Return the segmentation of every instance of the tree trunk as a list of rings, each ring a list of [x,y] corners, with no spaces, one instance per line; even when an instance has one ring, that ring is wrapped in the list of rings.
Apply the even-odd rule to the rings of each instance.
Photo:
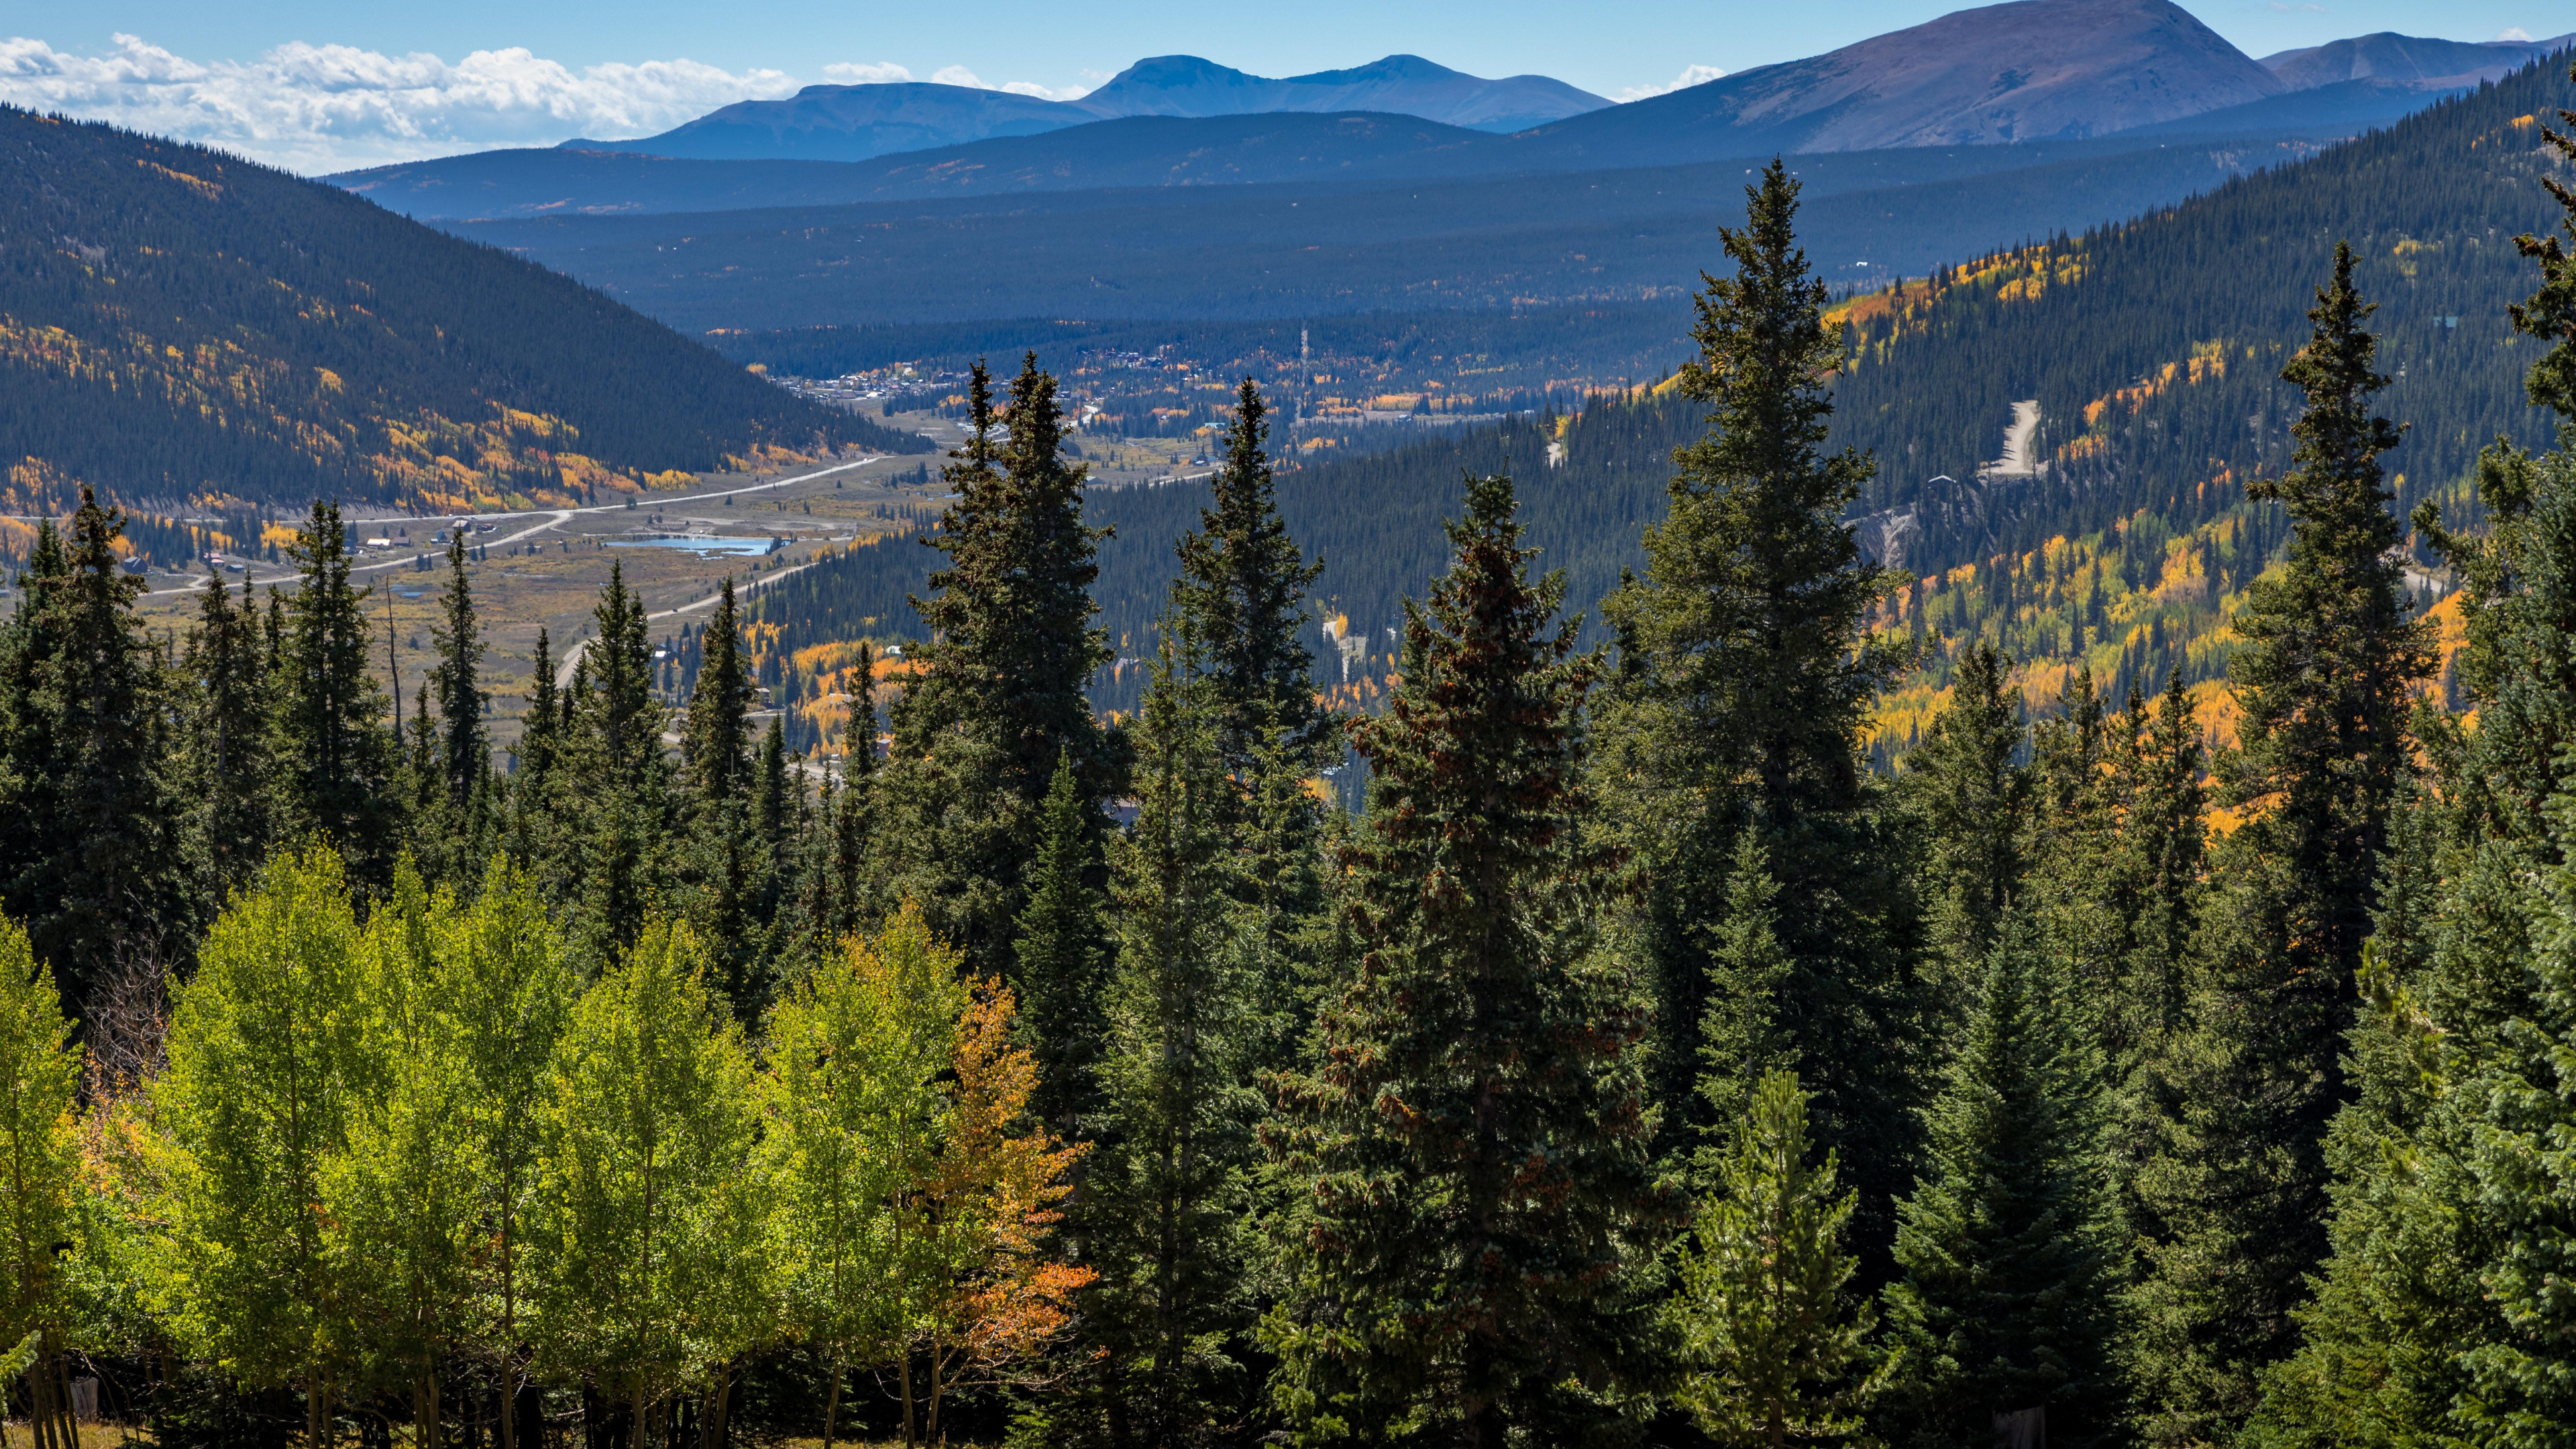
[[[732,1379],[730,1364],[721,1364],[716,1368],[714,1385],[705,1406],[700,1438],[702,1449],[726,1449],[729,1431],[730,1392]]]
[[[324,1449],[325,1442],[323,1428],[327,1415],[327,1406],[321,1371],[316,1367],[307,1372],[307,1428],[305,1449]]]
[[[423,1373],[415,1388],[415,1449],[440,1449],[442,1408],[438,1376],[433,1368]]]
[[[28,1417],[30,1434],[36,1449],[61,1449],[50,1411],[50,1384],[44,1359],[43,1341],[40,1337],[37,1356],[26,1376],[28,1387]]]
[[[912,1369],[911,1354],[908,1347],[901,1358],[899,1368],[899,1386],[903,1409],[903,1432],[906,1449],[915,1449],[919,1442],[916,1432],[915,1401],[912,1383]]]
[[[837,1358],[832,1366],[822,1449],[834,1449],[837,1414],[845,1368]],[[5,1442],[0,1442],[0,1449],[9,1449]]]

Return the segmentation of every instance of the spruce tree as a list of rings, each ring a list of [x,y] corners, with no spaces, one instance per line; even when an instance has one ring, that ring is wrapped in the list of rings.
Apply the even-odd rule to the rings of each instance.
[[[1678,1215],[1648,1166],[1653,1119],[1639,1063],[1646,1002],[1604,940],[1604,912],[1619,887],[1617,852],[1586,840],[1582,712],[1598,658],[1572,656],[1573,625],[1549,626],[1562,600],[1562,577],[1531,581],[1508,479],[1471,480],[1465,518],[1448,526],[1456,561],[1406,617],[1406,667],[1384,715],[1354,728],[1374,772],[1369,819],[1340,860],[1354,960],[1323,1020],[1320,1061],[1284,1084],[1286,1169],[1299,1181],[1300,1218],[1289,1238],[1289,1299],[1267,1321],[1282,1361],[1272,1394],[1305,1436],[1318,1439],[1417,1418],[1458,1443],[1499,1446],[1515,1430],[1546,1441],[1579,1433],[1584,1408],[1638,1387],[1653,1347],[1653,1308],[1628,1277]]]
[[[266,855],[272,836],[269,747],[272,709],[268,667],[252,585],[246,578],[237,602],[216,570],[211,570],[201,594],[200,622],[188,635],[179,671],[189,687],[183,730],[187,743],[182,763],[191,802],[187,827],[200,868],[198,899],[217,902],[248,879]]]
[[[1678,1293],[1672,1305],[1685,1373],[1676,1397],[1708,1435],[1727,1445],[1761,1446],[1852,1437],[1862,1426],[1861,1413],[1883,1384],[1868,1341],[1876,1322],[1869,1302],[1850,1292],[1857,1261],[1844,1241],[1856,1202],[1853,1193],[1835,1194],[1836,1167],[1830,1152],[1821,1164],[1810,1162],[1804,1094],[1792,1072],[1768,1072],[1745,1091],[1709,1194],[1699,1206],[1691,1245],[1680,1259]]]
[[[1316,702],[1311,653],[1300,637],[1305,599],[1323,570],[1321,562],[1307,562],[1278,512],[1267,443],[1267,411],[1257,387],[1245,379],[1227,433],[1226,455],[1197,528],[1181,538],[1166,624],[1195,695],[1212,711],[1221,759],[1237,784],[1228,811],[1230,837],[1248,867],[1234,877],[1236,891],[1256,924],[1261,1008],[1281,1022],[1283,1042],[1302,1032],[1314,983],[1317,929],[1326,905],[1318,866],[1323,811],[1305,784],[1339,743],[1338,725]]]
[[[549,631],[541,625],[531,661],[519,740],[511,752],[504,822],[505,851],[514,860],[523,864],[551,898],[562,899],[568,894],[567,823],[560,815],[558,793],[565,740],[562,691],[558,689]]]
[[[1104,1043],[1103,997],[1108,964],[1096,835],[1068,753],[1060,764],[1044,805],[1042,846],[1030,869],[1028,901],[1019,918],[1015,948],[1021,1003],[1020,1025],[1038,1066],[1038,1082],[1030,1101],[1032,1116],[1063,1141],[1081,1140],[1097,1101],[1095,1074]]]
[[[333,841],[362,882],[389,880],[395,836],[393,778],[399,755],[387,721],[391,711],[384,689],[370,672],[373,632],[363,608],[372,590],[354,587],[338,502],[318,499],[289,553],[305,577],[284,602],[280,661],[275,686],[278,703],[275,750],[279,801],[285,834],[316,832]]]
[[[1756,831],[1748,829],[1740,835],[1732,862],[1723,923],[1716,928],[1709,952],[1707,1004],[1699,1032],[1701,1065],[1698,1090],[1714,1121],[1733,1128],[1753,1106],[1755,1091],[1768,1077],[1784,1071],[1794,1076],[1797,1067],[1777,1022],[1776,1002],[1791,965],[1779,942],[1779,886],[1770,869],[1769,855]],[[1805,1109],[1803,1092],[1798,1107],[1799,1130],[1804,1131]]]
[[[2467,646],[2458,667],[2479,716],[2474,733],[2428,725],[2429,786],[2394,814],[2375,934],[2358,979],[2366,1006],[2346,1045],[2356,1087],[2325,1145],[2333,1176],[2330,1256],[2300,1312],[2299,1353],[2268,1375],[2258,1428],[2264,1441],[2300,1445],[2457,1442],[2533,1445],[2564,1441],[2576,1424],[2576,1364],[2563,1285],[2575,1233],[2565,1149],[2576,1113],[2567,1084],[2565,1043],[2576,1030],[2576,976],[2568,951],[2576,900],[2565,858],[2571,726],[2576,714],[2576,368],[2576,189],[2544,179],[2566,213],[2561,236],[2517,238],[2543,270],[2540,292],[2513,312],[2518,328],[2555,344],[2531,369],[2529,394],[2559,412],[2559,446],[2537,458],[2500,441],[2480,458],[2486,537],[2452,536],[2428,507],[2416,521],[2464,581]],[[2564,159],[2576,159],[2576,113],[2560,112],[2569,132],[2544,127],[2544,140]]]
[[[2170,1106],[2161,1147],[2140,1178],[2148,1244],[2139,1363],[2143,1391],[2160,1409],[2155,1434],[2184,1438],[2231,1434],[2255,1408],[2260,1371],[2290,1353],[2308,1277],[2328,1253],[2327,1130],[2352,1093],[2342,1066],[2391,809],[2412,767],[2408,697],[2430,668],[2424,626],[2409,619],[2402,565],[2390,556],[2403,537],[2378,458],[2402,433],[2372,411],[2374,337],[2362,326],[2372,310],[2353,289],[2351,249],[2338,246],[2331,283],[2318,290],[2311,340],[2282,374],[2307,394],[2291,470],[2278,479],[2249,482],[2250,495],[2283,502],[2292,531],[2281,573],[2256,582],[2234,626],[2243,644],[2230,660],[2241,746],[2216,761],[2220,802],[2246,817],[2217,853],[2186,1020],[2159,1070]]]
[[[1842,364],[1841,328],[1823,320],[1829,294],[1795,241],[1798,186],[1776,160],[1749,191],[1747,226],[1720,230],[1733,275],[1710,277],[1696,304],[1698,357],[1680,371],[1680,391],[1710,408],[1706,436],[1676,452],[1669,517],[1646,531],[1647,576],[1625,583],[1604,605],[1621,641],[1622,669],[1601,720],[1603,789],[1620,831],[1648,868],[1651,889],[1642,918],[1659,979],[1660,1085],[1669,1143],[1687,1143],[1711,1119],[1689,1099],[1705,1008],[1702,942],[1724,917],[1729,855],[1746,826],[1761,828],[1781,890],[1802,907],[1781,923],[1780,943],[1793,965],[1778,1005],[1778,1026],[1808,1068],[1820,1141],[1842,1148],[1862,1193],[1864,1218],[1883,1211],[1911,1133],[1904,924],[1896,878],[1880,864],[1859,740],[1874,700],[1899,656],[1869,641],[1868,620],[1896,576],[1864,558],[1843,515],[1875,468],[1862,454],[1824,452],[1832,404],[1826,383]]]
[[[878,719],[873,650],[863,644],[857,666],[858,680],[845,730],[839,807],[829,829],[829,905],[826,928],[837,937],[859,931],[873,914],[866,895],[870,852],[874,841],[879,767],[877,752]]]
[[[741,651],[733,582],[729,576],[721,582],[715,612],[701,638],[702,660],[688,707],[682,747],[684,764],[698,813],[710,816],[747,793],[750,783],[747,717],[753,689]]]
[[[184,949],[184,887],[177,850],[178,808],[172,793],[164,681],[134,602],[145,583],[124,571],[116,550],[123,528],[121,511],[100,505],[86,486],[66,546],[44,562],[60,571],[32,586],[10,633],[27,692],[10,702],[15,797],[11,831],[20,837],[21,864],[6,883],[9,911],[25,922],[38,955],[51,964],[76,1009],[122,972],[141,969],[157,977]]]
[[[1097,1067],[1100,1146],[1084,1177],[1075,1214],[1086,1261],[1099,1275],[1082,1301],[1087,1337],[1105,1353],[1086,1370],[1081,1401],[1060,1425],[1068,1438],[1142,1446],[1202,1443],[1238,1436],[1259,1407],[1251,1351],[1259,1267],[1255,1129],[1265,1103],[1253,1081],[1268,1041],[1234,876],[1242,866],[1229,845],[1236,793],[1222,762],[1222,708],[1205,681],[1185,678],[1169,644],[1155,663],[1136,731],[1137,821],[1111,845],[1117,952],[1107,995],[1106,1048]]]
[[[2004,914],[2020,893],[2034,789],[2030,771],[2019,761],[2026,738],[2020,691],[2007,683],[2012,664],[1987,643],[1973,642],[1961,653],[1953,677],[1950,703],[1934,722],[1923,744],[1905,758],[1907,793],[1921,823],[1931,942],[1950,996],[1980,974]]]
[[[2110,1365],[2119,1286],[2102,1131],[2099,1058],[2071,995],[2072,983],[2033,951],[2027,922],[2008,917],[1990,954],[1942,1090],[1928,1111],[1928,1171],[1900,1208],[1895,1258],[1904,1276],[1886,1292],[1890,1343],[1905,1354],[1887,1417],[1892,1441],[1931,1446],[1983,1441],[1996,1432],[1996,1416],[2041,1409],[2049,1443],[2086,1444],[2118,1435],[2125,1389]]]
[[[1179,573],[1172,587],[1172,618],[1202,662],[1226,766],[1240,777],[1250,778],[1264,740],[1278,738],[1295,754],[1312,754],[1329,736],[1329,722],[1314,698],[1311,652],[1299,637],[1305,618],[1304,599],[1324,569],[1320,561],[1308,563],[1278,513],[1270,460],[1266,451],[1268,410],[1250,378],[1243,380],[1226,434],[1226,457],[1211,481],[1212,503],[1178,545]]]
[[[1069,754],[1085,793],[1095,800],[1111,794],[1121,772],[1113,739],[1094,719],[1084,687],[1111,655],[1104,633],[1091,622],[1097,531],[1082,522],[1081,497],[1087,469],[1066,463],[1056,383],[1029,355],[1014,382],[1000,437],[987,374],[979,363],[970,380],[971,436],[941,476],[958,496],[928,541],[947,555],[947,565],[930,575],[931,597],[914,599],[928,638],[916,651],[920,665],[893,711],[895,740],[879,797],[887,891],[918,900],[934,929],[984,971],[1009,966],[1011,929],[1024,899],[1026,870],[1040,838],[1036,823],[1059,756]]]
[[[0,790],[6,790],[10,829],[0,830],[0,877],[15,895],[15,882],[32,875],[51,857],[55,844],[51,823],[60,816],[56,796],[64,773],[62,727],[49,687],[65,644],[59,625],[72,568],[61,535],[51,520],[39,520],[27,564],[15,580],[22,601],[0,632],[0,728],[5,728],[7,771],[0,774]]]
[[[607,960],[636,941],[665,872],[674,812],[662,741],[665,713],[653,699],[650,647],[643,603],[623,582],[622,565],[615,564],[594,611],[597,632],[580,658],[566,710],[570,722],[563,748],[561,799],[581,814],[565,823],[573,833],[573,877],[563,885],[574,897],[580,937],[597,959]]]
[[[437,732],[442,748],[440,779],[449,812],[459,822],[470,822],[484,802],[490,767],[489,732],[483,721],[488,697],[481,687],[480,670],[485,650],[465,570],[467,558],[462,530],[452,534],[447,554],[449,572],[440,617],[432,626],[433,649],[437,656],[428,680],[436,701]]]

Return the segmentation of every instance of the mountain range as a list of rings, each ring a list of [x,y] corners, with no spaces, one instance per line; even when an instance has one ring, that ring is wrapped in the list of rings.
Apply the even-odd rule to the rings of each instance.
[[[1143,59],[1080,99],[1065,101],[953,85],[915,82],[810,86],[785,99],[737,102],[662,134],[625,141],[570,140],[557,150],[629,152],[690,159],[802,159],[854,161],[999,137],[1034,135],[1106,119],[1145,116],[1201,118],[1253,114],[1367,112],[1412,117],[1475,130],[1508,133],[1610,106],[1610,101],[1548,77],[1529,75],[1492,80],[1460,73],[1414,55],[1392,55],[1359,67],[1277,79],[1261,77],[1197,57],[1177,55]]]
[[[748,208],[1112,186],[1188,186],[1312,180],[1350,183],[1690,164],[1746,157],[2125,136],[2145,146],[2179,134],[2333,136],[2388,122],[2562,42],[2469,44],[2380,34],[2254,61],[2169,0],[2008,0],[1860,42],[1811,59],[1766,66],[1620,106],[1539,76],[1488,82],[1403,55],[1353,69],[1271,81],[1188,56],[1143,60],[1077,103],[920,84],[814,87],[786,100],[738,103],[659,136],[628,142],[573,141],[552,150],[495,151],[340,174],[329,179],[412,216],[452,219]]]

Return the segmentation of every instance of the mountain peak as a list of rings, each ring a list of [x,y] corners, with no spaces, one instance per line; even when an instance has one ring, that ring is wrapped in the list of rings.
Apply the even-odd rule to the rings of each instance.
[[[1141,60],[1073,104],[1095,116],[1209,116],[1258,113],[1384,112],[1490,131],[1514,131],[1606,107],[1609,101],[1547,77],[1522,76],[1496,80],[1467,75],[1413,54],[1394,54],[1360,66],[1275,79],[1257,76],[1192,55],[1157,56]]]
[[[2099,135],[2262,100],[2290,87],[2170,0],[2009,0],[1953,13],[1809,59],[1765,66],[1639,102],[1581,125],[1587,129],[1722,128],[1740,134],[1748,151],[1837,151],[1935,145],[1982,144]]]

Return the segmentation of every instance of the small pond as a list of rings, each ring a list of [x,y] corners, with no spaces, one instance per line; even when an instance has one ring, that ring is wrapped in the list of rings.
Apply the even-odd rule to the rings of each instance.
[[[669,536],[635,539],[609,540],[608,547],[655,547],[685,550],[702,556],[725,555],[759,556],[773,551],[777,541],[767,538],[699,536]]]

